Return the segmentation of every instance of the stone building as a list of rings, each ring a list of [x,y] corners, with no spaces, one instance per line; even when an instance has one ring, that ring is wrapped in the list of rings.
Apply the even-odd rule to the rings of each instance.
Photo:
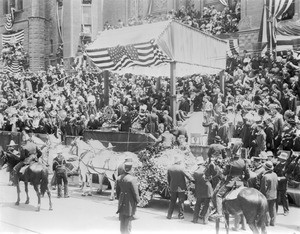
[[[0,11],[0,35],[5,34],[9,34],[4,27],[6,20],[5,15],[10,12],[10,6],[14,7],[14,22],[12,32],[17,32],[24,29],[24,36],[23,47],[29,53],[30,67],[32,71],[43,69],[50,64],[56,64],[56,51],[60,43],[60,39],[58,30],[57,13],[57,0],[1,0]],[[0,50],[2,50],[2,37],[0,36],[1,43],[0,44]]]

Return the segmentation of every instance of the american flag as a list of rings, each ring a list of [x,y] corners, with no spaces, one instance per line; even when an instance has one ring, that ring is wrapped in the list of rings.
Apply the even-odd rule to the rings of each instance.
[[[263,10],[258,43],[262,44],[260,45],[261,49],[263,52],[268,51],[273,51],[276,47],[277,42],[276,38],[276,34],[277,20],[281,18],[283,14],[287,11],[293,2],[293,0],[264,0]]]
[[[6,34],[2,34],[2,46],[7,43],[10,44],[14,44],[19,43],[24,41],[24,30],[22,30],[16,33]]]
[[[21,66],[20,66],[18,61],[16,60],[12,60],[12,62],[8,64],[5,65],[3,69],[4,72],[7,73],[17,73],[21,72],[22,68],[21,70]]]
[[[152,41],[147,42],[129,45],[123,46],[119,45],[115,47],[99,49],[87,49],[86,52],[91,59],[99,68],[103,70],[107,70],[116,71],[126,67],[137,66],[143,66],[145,67],[155,65],[159,65],[159,64],[171,62],[171,59],[162,52],[154,42],[154,40],[150,40]]]
[[[12,31],[14,20],[14,13],[15,9],[13,8],[11,8],[10,11],[10,13],[5,15],[6,21],[4,26],[7,31]]]

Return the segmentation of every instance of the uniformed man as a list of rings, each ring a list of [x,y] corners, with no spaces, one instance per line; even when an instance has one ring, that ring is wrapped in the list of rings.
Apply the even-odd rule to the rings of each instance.
[[[261,185],[260,190],[265,196],[267,198],[269,211],[269,223],[271,226],[275,226],[276,214],[276,203],[277,197],[278,179],[277,174],[273,172],[274,166],[273,168],[273,163],[269,161],[267,161],[264,166],[266,171],[261,180]]]
[[[67,176],[66,161],[62,153],[63,153],[61,149],[58,149],[57,152],[57,158],[56,156],[53,160],[53,164],[52,168],[55,173],[56,173],[57,185],[57,194],[58,198],[61,198],[62,196],[62,183],[64,183],[64,197],[67,198],[69,197],[68,192],[68,181]]]
[[[205,165],[204,167],[205,162],[202,157],[198,157],[197,159],[197,163],[198,167],[194,173],[193,175],[195,182],[195,196],[197,200],[195,206],[193,218],[192,222],[197,224],[199,216],[199,211],[200,212],[200,216],[201,221],[199,221],[203,224],[207,224],[208,222],[208,210],[210,201],[213,194],[213,190],[212,186],[210,182],[205,174],[206,170]],[[202,207],[201,212],[200,211],[201,206]]]
[[[287,192],[287,179],[286,175],[285,170],[286,161],[288,157],[288,154],[284,152],[280,152],[282,153],[278,156],[278,162],[274,169],[274,172],[277,174],[278,178],[277,198],[276,206],[276,210],[278,213],[278,207],[279,203],[282,203],[284,213],[285,217],[289,212],[289,206]]]
[[[17,145],[18,146],[12,139],[9,144],[8,146],[7,144],[7,151],[6,153],[13,157],[17,160],[20,160],[20,154],[18,150],[16,150]],[[14,179],[12,169],[14,169],[10,166],[9,165],[7,169],[9,172],[9,185],[13,185],[14,183]]]
[[[227,165],[226,166],[223,173],[226,177],[226,179],[223,185],[221,186],[216,195],[216,211],[215,217],[222,217],[222,200],[227,193],[235,187],[239,187],[243,185],[244,184],[244,180],[247,181],[249,177],[249,170],[246,163],[243,159],[240,158],[241,154],[240,150],[238,150],[233,156],[233,160]]]
[[[118,201],[119,199],[117,214],[119,214],[120,228],[121,234],[129,234],[131,231],[131,222],[136,212],[136,208],[140,198],[139,197],[137,178],[131,174],[133,164],[132,160],[127,160],[124,164],[124,174],[120,175],[117,180],[116,187],[116,192]]]
[[[254,188],[258,190],[260,189],[260,183],[262,176],[265,172],[265,169],[262,163],[261,157],[251,157],[253,166],[251,171],[250,173],[250,177],[247,182],[248,182],[248,186]]]
[[[21,148],[20,162],[13,168],[14,173],[16,173],[17,174],[23,166],[28,165],[32,162],[37,160],[42,154],[42,153],[38,146],[33,142],[31,140],[33,133],[32,129],[28,129],[26,133],[28,134],[28,138],[25,139],[25,146],[24,144]]]

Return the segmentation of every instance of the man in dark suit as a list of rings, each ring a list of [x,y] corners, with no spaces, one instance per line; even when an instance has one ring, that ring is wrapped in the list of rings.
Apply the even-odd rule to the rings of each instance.
[[[277,198],[276,209],[277,212],[279,203],[282,203],[283,208],[285,217],[289,212],[289,206],[287,192],[287,179],[286,175],[285,170],[286,161],[288,157],[288,154],[284,152],[282,152],[278,157],[278,163],[274,168],[274,172],[277,174],[278,178]]]
[[[167,176],[167,180],[170,187],[170,191],[171,195],[170,202],[168,210],[167,219],[171,219],[177,199],[178,197],[179,203],[179,211],[178,218],[180,219],[184,219],[184,203],[186,195],[185,193],[187,189],[185,177],[192,181],[194,179],[186,172],[185,172],[184,168],[181,164],[182,160],[177,154],[174,158],[174,163],[169,169],[168,167]]]
[[[118,201],[119,199],[117,213],[119,214],[120,228],[121,234],[129,234],[131,231],[131,222],[136,211],[137,205],[139,201],[139,194],[138,189],[137,178],[132,175],[131,172],[133,163],[132,160],[127,160],[124,164],[124,174],[120,175],[117,180],[116,186],[116,190]]]
[[[210,145],[208,152],[208,154],[207,154],[209,158],[219,158],[220,156],[224,159],[225,159],[227,155],[225,146],[221,144],[222,141],[220,136],[216,136],[214,140],[215,143]]]
[[[275,226],[276,214],[276,203],[277,197],[278,179],[277,174],[273,172],[274,166],[273,168],[273,164],[271,161],[267,161],[264,166],[266,171],[261,180],[261,185],[260,190],[265,196],[267,198],[269,210],[269,214],[270,220],[269,218],[270,223],[268,223],[272,226]]]
[[[202,205],[202,207],[200,215],[202,225],[203,224],[207,224],[208,222],[208,210],[210,201],[213,194],[213,190],[212,186],[210,182],[207,178],[205,174],[206,169],[204,165],[206,163],[205,162],[202,157],[198,157],[197,160],[198,167],[196,171],[195,171],[193,175],[195,182],[195,196],[197,200],[195,206],[193,218],[192,223],[197,223],[198,221],[200,209]]]
[[[57,190],[58,198],[61,198],[62,196],[62,183],[64,183],[64,197],[67,198],[69,197],[68,192],[68,183],[66,165],[66,161],[63,155],[61,154],[63,153],[61,149],[58,149],[57,152],[57,157],[54,158],[52,168],[56,175],[57,182],[58,188]]]
[[[131,123],[131,115],[129,111],[129,108],[126,106],[124,106],[123,109],[123,113],[117,122],[118,124],[122,124],[121,125],[120,131],[128,132],[130,131]]]

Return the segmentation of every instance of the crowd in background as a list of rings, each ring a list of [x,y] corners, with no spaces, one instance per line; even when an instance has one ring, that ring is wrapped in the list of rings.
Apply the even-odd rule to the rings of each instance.
[[[161,21],[165,20],[169,20],[173,19],[209,34],[216,35],[227,33],[233,33],[238,31],[238,24],[240,20],[240,6],[237,4],[234,9],[230,9],[229,7],[225,7],[222,11],[218,11],[213,5],[206,7],[204,7],[203,11],[195,10],[193,5],[186,8],[184,7],[176,11],[171,11],[167,14],[157,15],[149,15],[143,18],[135,18],[129,19],[128,24],[126,25],[122,20],[118,20],[118,22],[116,25],[112,25],[107,21],[104,25],[104,30],[107,30],[121,28],[125,26],[131,26],[142,24],[147,24]]]

